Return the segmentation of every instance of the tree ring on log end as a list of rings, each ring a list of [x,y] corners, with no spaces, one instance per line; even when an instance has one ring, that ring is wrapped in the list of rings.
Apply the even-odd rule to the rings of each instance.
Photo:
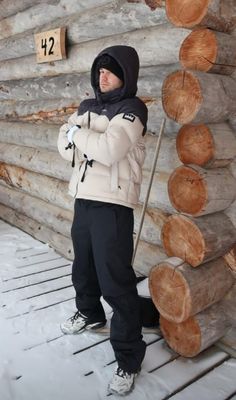
[[[175,268],[168,266],[168,263],[163,262],[152,268],[149,277],[149,287],[152,299],[156,307],[162,316],[173,322],[181,322],[187,319],[191,313],[191,298],[189,288],[185,280],[183,275]]]
[[[181,215],[173,215],[168,217],[162,228],[161,235],[163,246],[167,255],[172,256],[178,257],[185,261],[192,266],[196,267],[201,264],[204,258],[205,252],[205,247],[206,247],[204,238],[200,230],[193,220],[185,216]]]
[[[211,0],[166,0],[166,11],[168,19],[176,26],[187,27],[192,27],[200,23],[206,14],[208,9],[208,6]]]
[[[179,59],[181,63],[184,68],[198,70],[207,72],[213,67],[217,57],[218,47],[216,37],[214,32],[208,29],[199,29],[192,32],[186,37],[181,46],[179,55]]]
[[[161,330],[165,339],[171,348],[179,354],[185,357],[193,357],[198,354],[201,350],[201,331],[198,323],[194,317],[190,317],[185,321],[179,324],[177,323],[171,322],[161,316],[160,317],[160,324]]]
[[[180,159],[183,164],[195,164],[201,166],[206,164],[214,158],[215,146],[213,138],[210,129],[206,125],[202,124],[203,125],[185,125],[181,127],[178,133],[176,140],[176,147],[178,155]]]
[[[199,172],[193,168],[189,166],[181,166],[176,168],[170,176],[168,182],[168,192],[170,200],[174,208],[179,211],[191,215],[197,215],[205,209],[208,198],[208,192],[207,187],[203,178]]]
[[[172,119],[179,123],[184,124],[188,123],[192,121],[196,115],[200,107],[203,100],[201,92],[201,89],[198,78],[188,71],[177,71],[168,75],[166,79],[164,80],[162,88],[162,101],[163,107],[167,115]]]

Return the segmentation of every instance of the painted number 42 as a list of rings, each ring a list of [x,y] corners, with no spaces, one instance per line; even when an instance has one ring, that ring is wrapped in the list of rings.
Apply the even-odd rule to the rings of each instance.
[[[54,37],[51,36],[47,41],[47,38],[42,38],[41,43],[41,48],[44,49],[44,56],[51,55],[55,54],[54,53],[53,49],[54,45],[55,42]]]

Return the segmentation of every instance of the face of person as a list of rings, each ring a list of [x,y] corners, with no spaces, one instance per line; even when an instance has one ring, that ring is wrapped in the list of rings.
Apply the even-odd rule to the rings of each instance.
[[[121,80],[114,74],[110,71],[104,68],[100,68],[99,73],[99,84],[100,90],[102,93],[106,93],[118,88],[122,87],[123,83],[123,81]]]

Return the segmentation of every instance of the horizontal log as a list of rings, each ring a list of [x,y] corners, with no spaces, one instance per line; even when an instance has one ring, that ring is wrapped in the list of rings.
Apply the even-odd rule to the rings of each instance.
[[[19,189],[28,194],[34,197],[36,197],[50,204],[55,205],[61,208],[66,210],[73,211],[74,199],[67,194],[68,190],[68,183],[64,181],[51,177],[30,171],[21,167],[15,166],[0,162],[0,183],[16,189]]]
[[[236,199],[225,211],[224,209],[224,214],[228,215],[227,216],[231,221],[235,228],[236,230]]]
[[[170,176],[168,182],[168,192],[171,203],[176,210],[185,214],[196,216],[200,216],[224,210],[236,199],[236,181],[230,172],[227,168],[205,169],[195,165],[184,165],[175,169]]]
[[[148,5],[152,11],[156,9],[157,8],[164,7],[164,5],[165,1],[163,0],[127,0],[129,4],[130,3],[144,3]]]
[[[193,357],[200,353],[207,348],[216,342],[227,333],[230,328],[230,324],[226,316],[218,303],[189,318],[185,321],[181,323],[177,323],[169,321],[160,315],[160,327],[164,338],[172,349],[179,354],[185,357]]]
[[[189,31],[185,29],[180,29],[173,27],[169,23],[157,26],[135,30],[131,32],[110,36],[103,38],[82,43],[75,45],[70,48],[69,57],[56,63],[47,63],[39,65],[35,63],[35,56],[33,55],[11,60],[4,61],[0,62],[1,76],[1,81],[17,79],[27,79],[35,77],[50,76],[54,76],[67,73],[71,74],[76,73],[89,72],[93,61],[99,52],[106,47],[123,43],[135,47],[140,57],[140,63],[142,67],[153,65],[157,65],[170,64],[178,62],[178,49],[182,41],[187,35]],[[158,46],[156,45],[158,36]]]
[[[65,257],[70,260],[73,260],[73,248],[72,244],[71,239],[65,236],[55,232],[51,229],[44,225],[32,219],[27,216],[20,213],[14,209],[0,204],[0,214],[2,219],[7,222],[19,228],[42,242],[47,243],[50,247],[54,248],[57,252]]]
[[[217,343],[217,347],[218,347],[224,351],[226,351],[230,354],[234,354],[234,358],[236,355],[236,327],[231,327],[227,332]]]
[[[164,80],[162,92],[162,102],[164,110],[169,117],[181,124],[194,123],[215,123],[224,121],[236,113],[236,82],[232,77],[215,74],[209,74],[204,72],[179,70],[171,74]]]
[[[0,103],[0,120],[2,119],[6,121],[16,122],[45,123],[62,125],[62,124],[67,122],[70,115],[78,109],[78,103],[75,104],[74,100],[62,99],[55,104],[55,100],[51,100],[36,102],[24,102],[14,103],[13,101]],[[158,132],[165,114],[160,102],[159,99],[147,98],[142,98],[141,98],[147,106],[148,110],[148,130],[153,133]],[[167,118],[165,126],[165,131],[169,133],[178,132],[179,127],[172,119]],[[61,108],[57,108],[59,104]]]
[[[0,121],[0,142],[5,143],[12,144],[29,147],[38,148],[43,148],[48,150],[57,151],[57,141],[58,137],[59,129],[58,125],[46,124],[43,123],[39,124],[24,123],[16,122],[10,122]]]
[[[99,2],[91,8],[78,12],[74,12],[71,15],[53,20],[34,29],[34,33],[47,31],[62,26],[67,26],[67,43],[68,47],[75,44],[117,34],[121,34],[125,32],[139,29],[161,24],[167,22],[166,14],[164,9],[157,12],[153,13],[143,4],[138,5],[130,4],[124,0],[111,1],[107,4],[99,5]],[[0,41],[0,60],[4,60],[14,58],[18,58],[35,53],[34,37],[31,30],[5,39]]]
[[[28,8],[32,7],[34,5],[41,3],[51,4],[55,4],[58,3],[58,0],[23,0],[16,2],[9,2],[9,0],[1,0],[0,7],[0,18],[2,19],[18,13],[23,11]]]
[[[28,147],[5,144],[0,143],[0,147],[1,161],[10,164],[18,166],[28,170],[46,175],[63,180],[68,182],[70,178],[71,172],[71,167],[70,163],[63,160],[59,154],[53,151],[49,151],[41,149],[35,149]]]
[[[184,125],[180,128],[176,140],[176,147],[178,155],[183,164],[195,164],[207,168],[224,167],[231,163],[236,154],[236,138],[229,124],[225,123],[219,124]]]
[[[196,218],[192,218],[181,215],[171,215],[163,225],[162,234],[162,243],[167,255],[171,257],[178,257],[185,261],[192,266],[196,267],[205,262],[215,259],[224,255],[233,247],[236,242],[236,229],[229,218],[223,212],[216,213]]]
[[[37,27],[40,27],[58,18],[64,17],[76,12],[80,12],[86,9],[92,8],[97,6],[97,0],[81,0],[78,2],[74,2],[74,0],[67,0],[66,2],[63,0],[52,1],[50,0],[46,2],[41,2],[33,6],[10,17],[0,21],[0,39],[1,39],[18,34]],[[99,0],[100,5],[109,3],[109,0]]]
[[[47,124],[41,123],[42,124],[22,123],[0,121],[0,142],[35,148],[41,148],[58,152],[57,143],[59,129],[58,125]],[[159,154],[156,170],[161,171],[170,172],[181,164],[176,151],[176,134],[168,135],[164,133],[161,144],[161,150]],[[147,133],[145,137],[146,155],[143,169],[149,170],[150,172],[153,162],[155,149],[158,137],[159,136]]]
[[[183,68],[228,75],[232,74],[236,67],[236,42],[234,37],[224,33],[219,32],[215,32],[209,29],[203,28],[204,29],[199,29],[192,32],[187,36],[181,45],[179,56],[180,61]]]
[[[90,83],[90,73],[76,73],[72,74],[66,74],[50,77],[42,77],[22,80],[2,81],[0,83],[0,100],[31,101],[48,100],[52,99],[56,100],[55,104],[57,104],[58,99],[75,99],[79,102],[89,97],[94,97],[94,93]],[[138,95],[147,98],[159,99],[161,95],[162,84],[165,77],[170,73],[176,70],[179,64],[175,63],[174,64],[146,67],[140,69],[138,84]]]
[[[0,193],[1,203],[6,206],[17,210],[21,214],[26,215],[30,218],[46,226],[50,229],[67,237],[70,238],[70,233],[73,214],[72,211],[66,210],[56,206],[34,197],[28,194],[24,193],[19,190],[0,185]]]
[[[152,299],[156,307],[162,316],[166,319],[173,322],[178,323],[185,321],[191,316],[197,314],[223,298],[236,281],[228,269],[223,257],[206,263],[195,269],[181,259],[173,257],[166,260],[153,267],[149,275],[149,287]]]
[[[62,159],[58,152],[51,151],[47,151],[43,149],[35,149],[27,147],[0,143],[0,151],[1,155],[0,160],[5,163],[21,167],[25,169],[62,180],[69,181],[72,170],[71,164]],[[168,194],[167,185],[170,173],[161,171],[155,174],[154,176],[152,188],[149,199],[149,207],[159,208],[166,212],[173,212],[174,209],[170,203]],[[145,199],[150,175],[149,171],[143,170],[143,182],[141,186],[140,201],[142,204]]]
[[[234,0],[226,0],[222,1],[216,0],[203,0],[194,3],[190,0],[166,0],[166,12],[169,19],[176,26],[192,28],[198,26],[205,26],[217,31],[228,32],[232,31],[235,27],[236,6]]]
[[[72,212],[74,205],[74,199],[67,194],[68,188],[68,183],[64,181],[24,169],[16,166],[6,164],[0,162],[0,181],[1,185],[5,185],[9,188],[19,189],[25,193],[44,201],[50,204]],[[168,216],[168,214],[159,209],[147,208],[144,222],[141,234],[141,239],[150,243],[161,245],[161,229]],[[141,216],[142,206],[138,205],[134,211],[134,232],[138,231]]]

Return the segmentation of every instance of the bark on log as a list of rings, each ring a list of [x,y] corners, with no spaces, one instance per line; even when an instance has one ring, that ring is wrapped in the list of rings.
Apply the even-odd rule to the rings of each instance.
[[[165,80],[163,84],[162,95],[162,102],[164,110],[169,117],[181,124],[194,123],[211,123],[224,121],[236,112],[236,82],[232,77],[201,72],[185,71],[177,71],[169,75]]]
[[[63,209],[73,211],[74,199],[67,194],[68,190],[68,183],[64,181],[44,175],[30,171],[20,167],[11,165],[1,162],[0,163],[0,181],[2,185],[4,184],[10,187],[22,190],[24,192],[34,197],[36,197],[50,204],[55,205]]]
[[[228,32],[232,31],[235,27],[236,7],[234,0],[203,0],[195,2],[192,2],[192,0],[166,0],[166,12],[169,19],[176,26],[192,28],[198,26],[205,26],[217,31]]]
[[[59,129],[58,125],[39,124],[21,123],[0,121],[0,142],[5,143],[29,147],[46,149],[58,152],[57,147],[57,141]],[[176,151],[176,134],[164,135],[161,144],[161,150],[159,154],[156,171],[172,172],[177,167],[181,164]],[[150,171],[151,169],[154,156],[154,153],[158,137],[155,135],[147,133],[145,137],[146,156],[143,169]]]
[[[171,215],[163,225],[162,234],[162,240],[163,246],[168,256],[178,257],[185,261],[189,264],[194,267],[211,260],[215,259],[224,255],[233,247],[236,242],[236,229],[228,217],[223,213],[216,213],[193,219],[182,215]]]
[[[231,250],[226,254],[223,256],[225,261],[235,277],[236,279],[236,243]]]
[[[168,182],[168,192],[171,203],[176,210],[185,214],[196,216],[200,216],[212,213],[226,209],[236,198],[236,181],[227,168],[208,169],[207,170],[195,165],[184,165],[175,169],[170,176]]]
[[[10,17],[0,21],[0,40],[5,38],[11,36],[24,32],[30,29],[37,28],[58,18],[64,17],[77,12],[82,12],[83,10],[92,8],[97,6],[97,0],[80,0],[78,3],[73,0],[62,0],[52,1],[50,0],[45,3],[47,4],[41,4],[45,2],[43,2],[27,9],[14,15]],[[109,0],[99,0],[100,5],[104,5],[110,2]]]
[[[9,2],[9,0],[1,0],[0,7],[0,19],[6,18],[12,15],[16,14],[25,10],[28,8],[32,7],[32,6],[40,3],[42,4],[46,3],[47,4],[54,4],[58,3],[58,0],[23,0],[16,2]]]
[[[4,163],[15,165],[31,171],[46,175],[63,180],[68,182],[70,178],[71,172],[71,164],[62,159],[59,153],[52,151],[48,151],[41,149],[35,149],[28,147],[19,146],[4,144],[0,143],[0,147],[1,161],[6,162]]]
[[[153,267],[149,275],[149,287],[152,299],[157,309],[163,317],[172,322],[179,323],[200,312],[223,298],[236,281],[228,269],[223,258],[219,258],[215,260],[205,263],[198,268],[194,269],[188,264],[178,258],[172,257]]]
[[[156,8],[163,7],[164,7],[164,5],[165,1],[163,0],[127,0],[129,4],[130,3],[145,3],[149,6],[152,11],[156,9]]]
[[[26,215],[31,218],[51,229],[55,232],[59,233],[65,236],[70,237],[70,233],[72,221],[72,211],[66,210],[51,204],[27,194],[15,189],[11,189],[4,186],[0,185],[0,195],[1,203],[6,206],[17,210],[21,214]]]
[[[138,247],[133,267],[135,271],[137,276],[143,276],[147,277],[149,274],[152,267],[160,262],[162,262],[167,257],[162,247],[160,246],[154,245],[150,243],[144,241],[140,241]]]
[[[70,260],[74,260],[72,243],[70,238],[55,232],[44,225],[24,215],[13,209],[0,204],[0,214],[2,219],[11,224],[21,229],[29,234],[35,238],[47,244],[53,248],[60,254]]]
[[[76,73],[89,72],[93,61],[99,52],[106,47],[122,43],[135,47],[140,57],[140,63],[142,67],[153,65],[161,65],[170,64],[178,62],[178,50],[181,43],[190,31],[173,27],[169,23],[157,26],[136,30],[126,33],[110,36],[103,38],[82,43],[75,45],[70,48],[69,58],[60,61],[60,63],[46,63],[39,66],[35,63],[35,56],[28,56],[16,59],[4,61],[0,62],[1,76],[1,80],[26,79],[43,76],[55,76],[61,74],[71,74]],[[158,38],[158,47],[157,44],[157,36]],[[166,50],[163,52],[163,47]]]
[[[59,131],[58,125],[40,124],[35,124],[15,122],[11,123],[11,122],[0,121],[0,142],[5,143],[12,144],[29,147],[37,148],[41,148],[58,152],[57,151],[57,142]]]
[[[236,154],[236,138],[230,126],[226,123],[220,123],[222,124],[183,125],[179,131],[176,140],[176,147],[178,155],[183,164],[194,164],[208,168],[223,167],[228,165],[232,161]]]
[[[135,5],[127,3],[125,0],[116,0],[104,5],[97,5],[87,10],[87,8],[81,12],[75,12],[71,15],[54,20],[49,23],[42,25],[34,29],[34,33],[47,31],[62,26],[67,26],[67,42],[68,46],[79,43],[117,34],[122,34],[125,32],[149,27],[167,22],[166,14],[164,9],[151,13],[149,9],[144,5]],[[35,53],[34,37],[31,30],[12,37],[9,37],[0,41],[0,60],[23,57]]]
[[[179,58],[182,65],[185,69],[189,69],[222,74],[228,75],[232,74],[236,67],[236,41],[234,37],[227,34],[213,31],[205,28],[194,31],[188,35],[183,42],[180,48]]]
[[[89,97],[94,97],[94,93],[90,83],[90,73],[73,74],[67,74],[51,77],[43,77],[23,80],[1,81],[0,84],[0,99],[3,100],[31,101],[48,100],[52,99],[56,100],[65,98],[80,101]],[[159,99],[161,95],[162,84],[165,77],[170,73],[174,71],[178,68],[179,64],[176,63],[168,65],[159,65],[151,67],[145,67],[140,69],[138,84],[138,95],[148,98]]]
[[[177,323],[171,322],[160,315],[160,328],[165,339],[170,347],[179,354],[185,357],[193,357],[195,356],[213,344],[227,333],[230,328],[230,324],[223,310],[220,306],[220,302],[189,318],[185,321],[181,323]]]

